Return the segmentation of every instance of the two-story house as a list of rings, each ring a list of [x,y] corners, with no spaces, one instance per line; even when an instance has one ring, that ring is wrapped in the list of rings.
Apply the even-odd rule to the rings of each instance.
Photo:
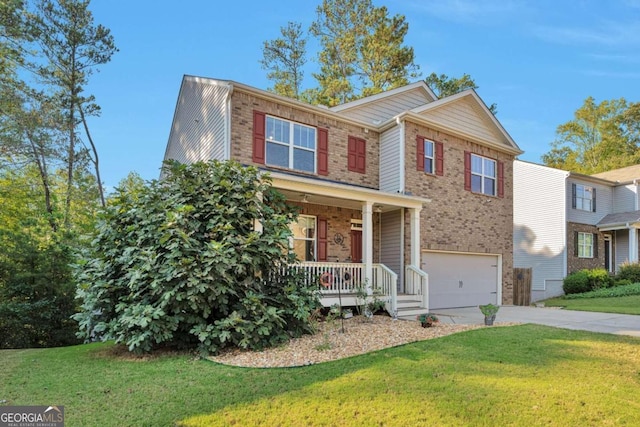
[[[291,245],[304,267],[324,283],[324,303],[333,303],[338,292],[349,301],[356,286],[363,284],[383,291],[391,310],[413,307],[424,309],[469,306],[491,302],[500,304],[512,302],[513,160],[521,151],[473,89],[439,100],[423,81],[331,108],[314,106],[232,81],[187,76],[183,78],[165,156],[185,163],[213,159],[234,159],[246,165],[255,165],[269,173],[274,187],[302,209],[297,223],[291,225],[293,233]]]
[[[514,161],[514,267],[532,268],[532,300],[536,301],[563,294],[562,282],[566,275],[582,269],[603,268],[614,274],[622,262],[638,262],[638,236],[637,229],[640,225],[640,202],[637,176],[640,176],[640,165],[588,176],[522,161]]]

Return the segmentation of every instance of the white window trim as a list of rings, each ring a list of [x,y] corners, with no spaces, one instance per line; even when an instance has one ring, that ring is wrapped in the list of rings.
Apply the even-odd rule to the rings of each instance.
[[[318,234],[318,225],[317,216],[309,215],[298,215],[298,218],[309,218],[313,219],[314,223],[314,230],[315,228],[314,238],[300,237],[295,237],[295,233],[292,232],[292,235],[290,239],[290,249],[294,251],[294,244],[296,240],[301,241],[313,241],[313,260],[310,261],[315,261],[317,258]],[[293,226],[297,226],[297,222],[290,224]],[[307,261],[305,260],[301,260],[302,262]]]
[[[578,258],[593,259],[594,247],[593,248],[594,241],[594,237],[593,233],[578,232]],[[585,245],[585,239],[587,235],[591,236],[591,241],[590,245]],[[584,252],[588,250],[588,254]],[[581,248],[582,250],[582,256],[581,253]],[[581,242],[582,239],[582,244]]]
[[[593,208],[593,189],[594,187],[581,184],[576,184],[576,209],[579,210],[591,212]],[[580,192],[579,189],[582,188],[582,194],[584,195],[588,194],[589,196],[588,198],[579,196]],[[588,208],[589,209],[585,208],[585,204],[588,200]]]
[[[284,142],[273,139],[271,139],[267,134],[265,144],[271,143],[287,147],[288,149],[288,169],[298,170],[302,172],[313,173],[317,173],[317,161],[318,133],[317,128],[275,116],[267,115],[265,117],[265,129],[268,127],[266,122],[269,118],[285,122],[290,123],[289,130],[289,143]],[[314,144],[315,149],[308,149],[310,148],[295,145],[295,127],[296,125],[307,128],[313,129],[315,137]],[[314,156],[314,164],[313,171],[302,170],[294,168],[294,153],[296,149],[306,151],[312,152]],[[266,153],[269,145],[265,145],[265,162],[267,157]],[[270,166],[283,167],[279,165],[272,165]]]
[[[473,181],[473,176],[480,176],[481,188],[480,192],[476,194],[482,194],[492,196],[497,196],[497,187],[498,183],[497,176],[497,161],[493,159],[478,155],[472,153],[470,161],[471,177],[472,183]],[[484,161],[487,160],[493,162],[494,166],[494,176],[484,174]],[[479,173],[473,171],[473,158],[475,157],[481,159],[482,171]],[[485,192],[485,178],[492,179],[494,183],[493,188],[493,193],[489,193]]]
[[[424,165],[424,172],[430,174],[435,174],[435,163],[436,159],[435,150],[436,149],[434,141],[428,140],[429,139],[424,139],[423,143],[424,145],[423,150],[424,148],[424,154],[425,160]],[[427,144],[431,145],[431,148],[432,156],[428,156],[427,151]],[[431,169],[429,172],[427,169],[427,160],[431,160]]]

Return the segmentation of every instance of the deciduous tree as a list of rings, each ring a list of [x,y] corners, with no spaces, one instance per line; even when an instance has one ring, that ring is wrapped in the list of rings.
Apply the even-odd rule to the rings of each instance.
[[[556,133],[556,139],[551,143],[552,149],[541,157],[543,162],[549,166],[586,174],[592,174],[636,164],[640,161],[640,133],[639,116],[640,106],[636,103],[629,103],[623,98],[603,101],[598,104],[593,97],[588,97],[583,104],[574,114],[574,119],[558,126]]]

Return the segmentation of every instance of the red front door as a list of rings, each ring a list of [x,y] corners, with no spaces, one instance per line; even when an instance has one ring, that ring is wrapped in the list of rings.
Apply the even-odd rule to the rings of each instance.
[[[358,230],[351,230],[351,259],[353,263],[362,263],[362,231]]]

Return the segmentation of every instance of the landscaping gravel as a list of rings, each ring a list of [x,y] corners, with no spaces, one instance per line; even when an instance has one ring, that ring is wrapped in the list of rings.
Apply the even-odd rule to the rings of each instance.
[[[344,321],[344,333],[341,332],[340,321],[319,323],[319,331],[314,335],[308,335],[295,339],[284,345],[258,352],[253,351],[230,350],[214,357],[209,357],[212,361],[228,365],[259,368],[303,366],[330,361],[417,341],[441,337],[455,333],[485,327],[481,325],[462,325],[438,323],[424,329],[418,321],[394,320],[387,316],[374,316],[370,321],[360,315]]]

